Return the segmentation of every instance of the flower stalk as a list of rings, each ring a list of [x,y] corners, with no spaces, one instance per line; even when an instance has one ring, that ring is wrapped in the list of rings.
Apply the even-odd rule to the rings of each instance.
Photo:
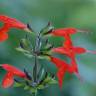
[[[38,54],[40,50],[40,45],[41,47],[40,43],[41,44],[40,32],[39,32],[36,37],[35,44],[34,57],[35,60],[33,61],[35,62],[33,70],[34,83],[37,83],[37,79],[38,67]]]

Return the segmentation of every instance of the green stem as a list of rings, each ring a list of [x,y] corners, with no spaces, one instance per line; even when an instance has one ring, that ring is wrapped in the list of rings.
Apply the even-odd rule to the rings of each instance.
[[[33,93],[32,96],[36,96],[37,94],[38,93]]]
[[[35,58],[34,56],[35,62],[35,64],[33,70],[34,82],[37,82],[37,78],[38,70],[38,64],[37,66],[38,62],[38,56],[37,58],[38,52],[40,49],[41,43],[40,45],[41,41],[40,34],[39,32],[36,37],[35,48],[34,53],[35,51]]]
[[[37,66],[38,68],[37,63],[37,56],[36,54],[34,58],[35,60],[34,71],[33,70],[34,78],[34,82],[37,82],[37,70],[38,70]]]

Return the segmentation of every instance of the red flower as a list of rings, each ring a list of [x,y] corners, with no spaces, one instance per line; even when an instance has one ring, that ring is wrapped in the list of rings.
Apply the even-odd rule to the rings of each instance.
[[[53,48],[52,51],[55,52],[66,55],[67,56],[71,59],[71,65],[69,69],[70,74],[71,73],[75,73],[79,78],[80,80],[79,71],[78,73],[78,68],[75,57],[77,54],[82,54],[86,52],[89,52],[93,54],[93,53],[96,54],[96,51],[92,51],[86,50],[86,49],[81,47],[77,47],[73,46],[72,42],[69,38],[68,40],[65,40],[63,47]]]
[[[50,61],[55,64],[58,69],[57,75],[59,83],[60,89],[62,87],[63,81],[64,76],[66,72],[69,72],[70,74],[75,73],[76,76],[81,80],[81,79],[80,75],[78,71],[78,67],[76,63],[75,59],[72,59],[71,63],[70,64],[66,63],[66,61],[60,59],[55,57],[50,57]]]
[[[69,39],[70,37],[70,35],[75,34],[78,32],[88,32],[85,30],[78,30],[80,29],[69,27],[71,28],[63,28],[52,30],[53,31],[49,33],[53,35],[54,36],[58,36],[66,38],[64,39]]]
[[[68,65],[65,61],[61,60],[58,58],[50,56],[50,61],[55,64],[58,69],[57,75],[59,83],[60,89],[62,87],[63,81],[64,76],[67,71],[70,71],[70,68],[69,63]]]
[[[78,70],[78,66],[76,62],[76,59],[74,58],[72,58],[71,63],[71,67],[70,65],[69,72],[72,74],[73,73],[77,76],[80,81],[81,79],[81,77]]]
[[[56,52],[62,54],[64,54],[68,56],[71,60],[70,71],[70,73],[74,73],[78,75],[77,76],[79,75],[78,68],[75,58],[76,55],[79,54],[85,53],[87,51],[83,48],[79,47],[75,47],[69,46],[69,48],[67,47],[64,48],[64,47],[55,48],[51,51]],[[67,44],[67,46],[68,46],[68,45]]]
[[[60,28],[62,29],[57,29],[53,30],[50,34],[51,34],[55,36],[60,36],[66,38],[64,39],[69,39],[71,34],[73,34],[77,33],[78,29],[74,28]]]
[[[60,88],[62,88],[63,81],[65,74],[66,73],[68,69],[67,70],[67,66],[63,66],[58,70],[57,75]]]
[[[15,28],[22,29],[28,31],[30,30],[28,29],[26,24],[24,24],[21,22],[15,19],[4,15],[0,15],[0,21],[4,23],[4,25],[1,29],[0,27],[0,42],[5,41],[8,37],[7,33],[5,32],[8,32],[11,28]]]
[[[8,40],[8,34],[5,32],[0,32],[0,42],[2,42],[6,40],[7,38]]]
[[[14,82],[14,76],[17,76],[23,78],[27,78],[25,73],[18,69],[13,66],[7,64],[4,64],[0,66],[7,71],[7,73],[4,77],[3,81],[2,82],[2,86],[3,88],[7,88],[11,86]]]
[[[94,54],[96,54],[96,51],[91,51],[81,47],[75,46],[73,46],[72,42],[69,38],[67,41],[66,39],[62,47],[53,48],[52,51],[55,52],[62,54],[64,54],[71,58],[72,58],[78,54],[82,54],[88,52]]]
[[[52,61],[56,66],[58,69],[62,67],[63,65],[67,65],[66,62],[65,62],[62,60],[61,60],[58,58],[50,56],[51,63]]]
[[[53,48],[52,51],[55,52],[62,54],[64,54],[68,56],[68,57],[72,57],[71,58],[77,54],[84,54],[82,53],[88,52],[85,48],[79,47],[75,47],[68,49],[69,48],[59,47],[57,48]]]
[[[60,29],[56,29],[52,31],[52,34],[56,36],[65,36],[67,34],[74,34],[78,31],[77,30],[76,28],[62,28]]]

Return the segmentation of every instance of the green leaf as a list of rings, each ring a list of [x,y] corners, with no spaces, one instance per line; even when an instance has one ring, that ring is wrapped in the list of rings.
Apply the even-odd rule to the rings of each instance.
[[[50,57],[45,55],[41,55],[37,57],[40,59],[43,59],[50,60]]]
[[[35,88],[31,88],[30,91],[30,93],[37,93],[37,89]]]
[[[45,49],[49,51],[49,49],[50,51],[53,46],[52,44],[51,44],[47,44],[45,47]]]
[[[48,77],[42,82],[44,83],[48,83],[51,79],[52,78]]]
[[[25,90],[31,89],[30,88],[29,86],[25,86],[24,89]]]
[[[53,79],[52,79],[47,83],[50,84],[57,84],[58,83],[57,80]]]
[[[20,43],[23,49],[28,50],[30,50],[30,44],[29,40],[25,39],[21,39],[21,42]]]
[[[45,70],[43,70],[45,69],[41,67],[39,70],[39,71],[37,76],[40,81],[42,78],[43,78]]]
[[[27,54],[25,53],[23,54],[29,58],[32,58],[34,56],[31,54]]]
[[[57,81],[51,77],[49,76],[47,76],[43,82],[41,83],[45,85],[46,85],[50,84],[48,85],[53,84],[57,84]]]
[[[14,85],[14,87],[18,87],[25,86],[21,83],[19,83],[15,82]]]
[[[26,56],[29,58],[32,58],[33,56],[34,55],[30,54],[30,51],[25,50],[19,47],[15,49],[20,52],[21,52]]]
[[[16,50],[24,53],[31,53],[29,51],[22,49],[24,48],[19,47],[17,48],[16,49]]]
[[[39,85],[38,84],[37,89],[44,89],[46,87],[43,85]]]
[[[50,22],[46,25],[48,26],[46,26],[41,30],[41,34],[44,35],[48,34],[49,32],[50,31],[54,29],[54,27],[52,26]]]

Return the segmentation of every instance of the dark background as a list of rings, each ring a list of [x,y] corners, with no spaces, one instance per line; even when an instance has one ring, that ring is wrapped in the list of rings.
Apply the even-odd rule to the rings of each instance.
[[[48,21],[51,21],[55,28],[70,27],[74,27],[82,29],[85,29],[89,31],[89,33],[79,33],[73,36],[72,37],[73,40],[75,45],[78,45],[86,48],[92,50],[96,50],[96,0],[0,0],[0,14],[2,14],[10,16],[16,18],[25,23],[30,23],[30,24],[35,31],[38,31],[46,25]],[[86,54],[77,56],[77,60],[79,68],[80,73],[83,79],[83,82],[81,82],[74,76],[76,75],[66,75],[64,81],[63,87],[61,91],[58,85],[56,85],[52,86],[46,89],[42,90],[38,93],[38,96],[96,96],[96,55],[88,54],[89,53]],[[25,36],[25,32],[24,31],[12,29],[9,33],[10,37],[7,41],[0,43],[0,64],[6,63],[14,65],[23,70],[25,67],[31,70],[31,68],[33,64],[33,60],[29,59],[21,53],[17,52],[15,49],[18,45],[19,42],[21,38]],[[27,94],[29,93],[21,88],[15,88],[3,89],[1,86],[1,82],[0,85],[0,96],[20,96],[18,95],[25,96],[32,96]],[[45,61],[41,64],[50,72],[56,72],[56,67],[52,65],[52,64]],[[5,71],[1,70],[0,71],[0,81],[1,81],[5,73]],[[57,42],[59,43],[60,38],[55,39],[55,41],[53,37],[54,44],[56,40],[56,44],[58,45]]]

